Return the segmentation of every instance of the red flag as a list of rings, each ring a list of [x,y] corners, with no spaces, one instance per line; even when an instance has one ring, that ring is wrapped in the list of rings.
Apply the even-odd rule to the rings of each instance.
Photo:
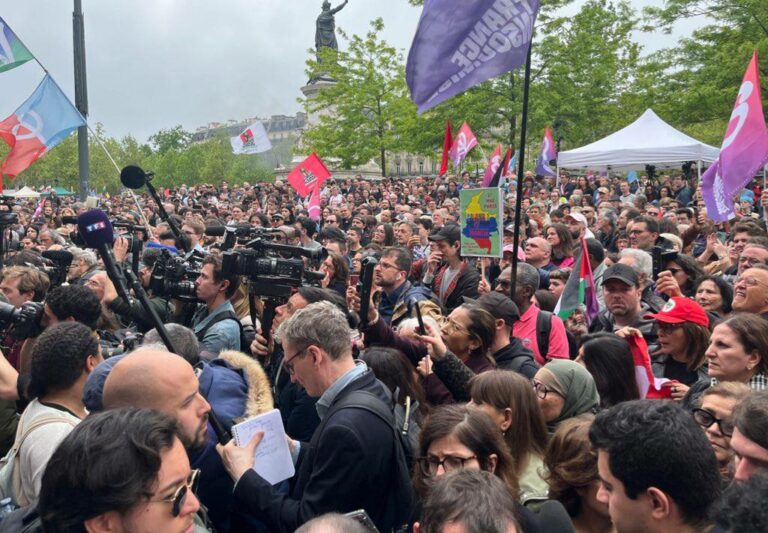
[[[498,167],[487,186],[488,187],[499,187],[504,184],[502,180],[503,178],[504,170],[508,165],[513,152],[511,146],[507,151],[504,160],[503,164]]]
[[[442,157],[440,171],[439,176],[443,176],[447,172],[448,168],[449,154],[453,141],[452,134],[450,119],[447,119],[446,125]]]
[[[488,187],[496,172],[501,164],[501,146],[502,145],[498,144],[489,161],[485,171],[484,177],[482,183],[482,187]]]
[[[313,152],[287,176],[287,181],[303,199],[315,189],[319,192],[320,188],[324,182],[331,174],[317,155]]]
[[[450,156],[454,163],[454,167],[458,167],[466,157],[471,149],[477,146],[478,142],[474,134],[467,123],[468,122],[464,122],[461,127],[452,144],[450,151]]]
[[[664,378],[656,378],[653,374],[651,367],[651,363],[646,342],[642,336],[629,336],[625,338],[628,341],[633,358],[635,366],[636,379],[641,398],[650,399],[671,399],[671,388],[668,386],[664,387],[663,384],[671,380]]]

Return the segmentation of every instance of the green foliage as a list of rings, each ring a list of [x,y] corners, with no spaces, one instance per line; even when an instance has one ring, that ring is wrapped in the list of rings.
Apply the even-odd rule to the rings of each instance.
[[[383,168],[387,152],[401,149],[402,142],[398,127],[405,118],[415,113],[415,107],[410,101],[408,96],[402,55],[378,37],[384,26],[381,18],[371,22],[371,30],[363,37],[356,35],[349,37],[339,30],[349,49],[337,51],[329,48],[321,48],[318,61],[310,58],[307,62],[310,79],[331,77],[335,82],[319,91],[313,100],[302,100],[307,112],[320,114],[318,124],[305,132],[304,141],[308,148],[321,154],[325,157],[338,159],[341,166],[348,168],[365,164],[372,159],[378,159]]]

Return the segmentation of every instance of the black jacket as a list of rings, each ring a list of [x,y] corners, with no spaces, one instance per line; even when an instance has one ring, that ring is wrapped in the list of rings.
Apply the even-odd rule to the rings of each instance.
[[[134,299],[131,303],[126,302],[123,298],[118,297],[108,304],[108,308],[116,314],[120,316],[124,322],[130,322],[135,324],[140,332],[144,333],[156,327],[150,316],[145,311],[141,303],[138,299]],[[163,323],[168,323],[172,315],[172,309],[168,300],[156,297],[151,297],[148,301],[150,305],[155,311]]]
[[[296,440],[303,441],[309,441],[320,422],[315,406],[317,399],[311,398],[299,384],[291,382],[289,374],[282,366],[284,354],[281,344],[276,344],[269,364],[266,369],[270,380],[273,385],[274,398],[276,406],[280,411],[285,431],[287,435]]]
[[[540,366],[535,360],[533,352],[524,346],[518,338],[512,336],[510,344],[494,353],[493,356],[499,369],[515,371],[530,379],[534,377]]]
[[[480,272],[471,264],[466,264],[461,272],[457,274],[458,278],[454,287],[448,290],[446,295],[441,294],[437,274],[431,285],[433,292],[437,295],[446,311],[446,315],[464,303],[463,296],[474,298],[478,297],[478,288],[480,280]],[[438,273],[447,269],[444,265]]]
[[[233,530],[237,530],[238,515],[252,514],[268,525],[271,531],[291,532],[315,516],[334,511],[344,513],[365,508],[379,530],[387,533],[401,522],[405,522],[411,510],[391,508],[386,504],[389,495],[411,487],[395,487],[395,437],[392,427],[370,412],[360,409],[344,409],[332,414],[330,419],[316,431],[309,443],[302,443],[295,476],[291,480],[290,495],[281,494],[251,469],[239,479],[234,492],[234,505]],[[374,394],[389,405],[391,401],[388,392],[370,370],[345,387],[334,400],[334,404],[354,390],[363,390]]]

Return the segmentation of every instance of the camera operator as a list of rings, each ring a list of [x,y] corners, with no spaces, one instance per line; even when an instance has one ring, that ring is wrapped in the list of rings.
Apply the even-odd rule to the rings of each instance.
[[[139,332],[144,333],[155,327],[151,317],[145,312],[141,303],[137,299],[127,303],[122,297],[118,296],[115,286],[105,273],[101,272],[94,276],[93,283],[98,286],[93,289],[101,299],[102,304],[116,315],[122,324],[135,325]],[[149,288],[152,270],[161,252],[158,248],[146,248],[143,253],[139,271],[139,280],[145,290]],[[149,294],[149,302],[163,323],[167,322],[174,312],[168,300]]]
[[[43,300],[49,288],[50,283],[47,275],[36,268],[24,266],[5,267],[0,273],[0,290],[10,304],[17,308],[30,301],[35,301],[39,302]],[[22,347],[24,343],[24,339],[16,339],[7,334],[0,344],[7,360],[16,370],[20,370],[20,356]]]
[[[192,318],[191,326],[201,344],[201,356],[203,360],[209,361],[217,357],[222,350],[241,350],[240,339],[241,326],[230,300],[235,293],[241,281],[237,275],[225,276],[222,270],[222,259],[217,253],[205,257],[200,275],[195,282],[196,290],[196,297],[203,302]],[[249,349],[246,345],[242,349]]]

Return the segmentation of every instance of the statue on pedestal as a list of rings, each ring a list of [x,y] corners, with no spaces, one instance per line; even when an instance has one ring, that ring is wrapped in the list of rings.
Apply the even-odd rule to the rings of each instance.
[[[331,9],[331,3],[327,0],[322,3],[322,12],[318,17],[316,23],[316,28],[315,45],[318,63],[320,61],[319,52],[322,47],[327,47],[338,51],[338,45],[335,33],[335,19],[334,15],[344,8],[349,0],[344,0],[344,2],[335,8]]]

